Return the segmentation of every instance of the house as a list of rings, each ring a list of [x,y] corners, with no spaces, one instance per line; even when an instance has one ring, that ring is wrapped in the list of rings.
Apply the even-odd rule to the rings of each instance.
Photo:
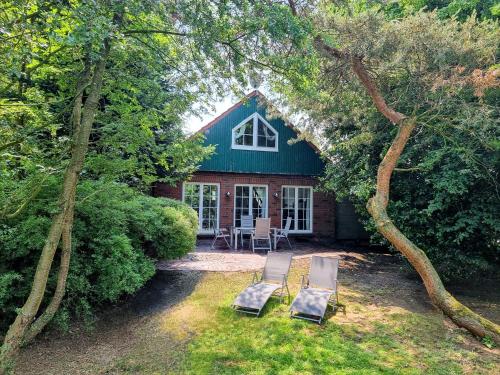
[[[323,172],[325,165],[316,146],[304,140],[289,145],[289,140],[298,136],[298,130],[278,117],[270,118],[266,111],[270,105],[260,92],[254,91],[198,131],[204,133],[206,144],[217,145],[214,155],[203,163],[191,179],[175,186],[158,183],[154,188],[153,194],[182,200],[191,206],[199,214],[199,234],[213,234],[213,229],[240,225],[241,216],[251,214],[255,217],[271,217],[271,227],[284,227],[287,217],[292,217],[291,233],[307,235],[328,236],[334,238],[335,232],[335,199],[333,195],[317,191],[318,178]]]

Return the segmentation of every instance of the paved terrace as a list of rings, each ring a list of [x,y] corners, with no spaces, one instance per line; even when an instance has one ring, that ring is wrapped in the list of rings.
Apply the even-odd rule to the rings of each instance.
[[[210,249],[211,240],[205,239],[198,239],[195,251],[189,253],[179,260],[165,261],[159,261],[156,266],[160,270],[199,271],[231,272],[240,271],[251,271],[263,269],[266,257],[265,252],[255,253],[248,249],[248,242],[246,242],[243,249],[233,250],[221,246],[213,250]],[[298,259],[309,258],[314,255],[325,256],[338,256],[345,259],[347,257],[365,261],[363,253],[366,253],[366,248],[360,247],[352,247],[342,246],[338,244],[326,244],[312,240],[298,239],[292,242],[294,255],[292,259]],[[281,243],[277,251],[290,251],[286,244]]]

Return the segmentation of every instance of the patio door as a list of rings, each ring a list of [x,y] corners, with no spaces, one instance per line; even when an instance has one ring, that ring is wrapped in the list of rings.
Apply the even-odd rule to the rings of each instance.
[[[196,211],[198,213],[199,225],[199,233],[213,233],[213,230],[219,226],[219,184],[197,183],[185,183],[183,193],[183,201]]]
[[[234,225],[237,227],[241,226],[241,215],[252,215],[254,220],[254,227],[255,225],[255,220],[258,216],[263,218],[267,217],[267,209],[268,201],[267,196],[268,194],[267,189],[267,185],[235,185],[234,219]]]
[[[285,228],[287,217],[291,217],[292,219],[290,230],[291,232],[300,233],[312,233],[312,187],[286,186],[282,186],[282,228]]]

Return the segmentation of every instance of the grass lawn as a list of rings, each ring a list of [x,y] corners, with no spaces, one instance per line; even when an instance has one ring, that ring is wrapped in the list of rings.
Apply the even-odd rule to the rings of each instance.
[[[398,267],[367,272],[346,263],[340,274],[340,302],[346,306],[346,312],[330,313],[328,321],[322,326],[289,318],[287,305],[281,305],[273,298],[259,318],[241,315],[230,309],[231,300],[251,281],[251,273],[207,273],[203,275],[190,295],[174,307],[132,322],[127,333],[116,338],[127,343],[118,354],[114,353],[105,366],[96,363],[86,366],[87,359],[81,358],[74,368],[76,373],[143,374],[385,374],[499,374],[499,351],[487,349],[445,319],[429,305],[423,302],[426,298],[417,282],[404,278]],[[307,272],[309,261],[305,260],[294,261],[289,281],[292,297],[298,292],[300,275]],[[108,337],[101,342],[100,355],[106,355],[106,343],[112,346],[112,340]],[[60,356],[60,361],[68,361],[71,353]]]

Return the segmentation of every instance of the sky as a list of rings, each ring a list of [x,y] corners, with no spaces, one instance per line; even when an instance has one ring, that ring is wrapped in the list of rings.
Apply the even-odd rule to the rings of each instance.
[[[195,132],[212,120],[224,112],[233,105],[240,101],[244,96],[236,96],[230,92],[223,98],[213,103],[215,109],[213,111],[209,111],[200,118],[200,117],[193,115],[187,116],[183,122],[183,127],[185,132],[189,134]],[[270,93],[268,86],[264,84],[260,84],[255,86],[248,85],[244,92],[247,94],[251,93],[257,87],[258,90],[266,96],[269,97]]]
[[[188,133],[192,133],[198,130],[203,126],[226,110],[231,106],[239,100],[234,97],[235,96],[229,95],[221,100],[214,103],[215,110],[209,112],[205,114],[200,118],[196,116],[192,115],[186,118],[183,123],[184,130]]]

